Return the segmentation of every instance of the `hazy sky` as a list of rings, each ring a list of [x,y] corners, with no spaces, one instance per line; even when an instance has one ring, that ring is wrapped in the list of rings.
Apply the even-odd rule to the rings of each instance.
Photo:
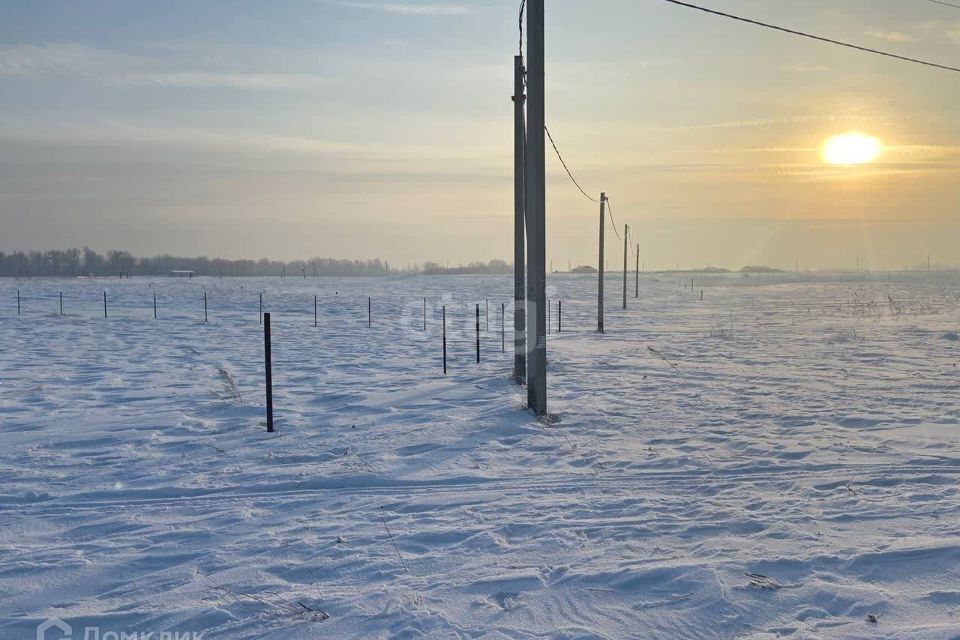
[[[458,262],[512,256],[512,57],[518,49],[517,1],[208,0],[184,3],[141,0],[6,0],[0,3],[0,249],[78,246],[235,257],[383,257],[398,265],[427,260]],[[547,0],[547,123],[584,188],[609,193],[618,224],[630,223],[647,267],[762,264],[808,268],[834,266],[900,267],[932,260],[953,266],[960,258],[960,76],[758,29],[652,0]],[[701,0],[708,6],[945,64],[960,63],[960,10],[921,0]],[[548,257],[560,266],[596,262],[597,209],[572,187],[555,158],[548,156]],[[854,168],[824,165],[818,152],[824,138],[853,129],[877,136],[887,145],[878,162]]]

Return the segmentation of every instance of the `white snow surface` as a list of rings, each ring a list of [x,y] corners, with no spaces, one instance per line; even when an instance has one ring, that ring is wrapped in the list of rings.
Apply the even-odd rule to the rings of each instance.
[[[539,421],[525,410],[526,391],[511,381],[512,279],[508,276],[354,278],[0,280],[0,639],[34,638],[37,624],[51,616],[103,633],[203,632],[205,638],[293,640],[324,638],[545,638],[960,639],[960,336],[957,274],[865,274],[696,275],[692,293],[688,274],[641,274],[638,299],[631,273],[627,311],[620,308],[621,279],[608,278],[605,335],[596,333],[596,276],[550,275],[553,333],[548,336],[550,420]],[[262,329],[258,322],[258,293],[272,315],[277,433],[265,432]],[[440,305],[447,306],[450,363],[447,377],[441,369]],[[475,303],[481,310],[482,364],[474,363]],[[500,303],[506,304],[506,353],[501,352]],[[556,301],[563,301],[562,333],[556,333]],[[203,292],[208,294],[209,323],[203,321]],[[427,330],[422,327],[423,296],[428,299]],[[372,327],[367,326],[367,297],[372,297]]]

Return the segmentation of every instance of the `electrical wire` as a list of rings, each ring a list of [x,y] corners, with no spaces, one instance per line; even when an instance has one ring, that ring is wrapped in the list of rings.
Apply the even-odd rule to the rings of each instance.
[[[599,204],[599,200],[597,200],[592,197],[585,191],[574,177],[563,158],[549,130],[545,124],[544,129],[558,158],[566,171],[567,174],[579,191],[590,201]]]
[[[609,198],[606,198],[606,207],[611,224],[614,232],[619,241],[623,241],[623,239],[620,235],[618,231],[617,226],[613,217],[611,202]]]
[[[960,68],[904,56],[828,38],[747,18],[740,16],[712,9],[680,0],[661,0],[664,2],[685,7],[718,16],[802,37],[861,51],[934,68],[960,73]]]
[[[926,0],[929,2],[940,5],[955,8],[960,10],[960,5],[951,3],[950,2],[946,2],[942,0]]]
[[[521,0],[520,4],[519,13],[519,55],[522,59],[523,55],[523,23],[525,7],[526,0]]]

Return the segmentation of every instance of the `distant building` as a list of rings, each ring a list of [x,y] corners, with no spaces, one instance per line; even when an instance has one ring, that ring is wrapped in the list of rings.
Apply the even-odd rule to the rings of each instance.
[[[575,273],[597,273],[597,269],[591,266],[587,265],[582,265],[575,268],[570,272]]]
[[[170,272],[173,277],[183,277],[192,278],[195,272],[192,270],[173,270]]]

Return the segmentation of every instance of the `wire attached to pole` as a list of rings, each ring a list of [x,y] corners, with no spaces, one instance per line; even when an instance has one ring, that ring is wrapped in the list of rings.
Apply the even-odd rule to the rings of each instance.
[[[611,224],[614,232],[618,240],[622,241],[623,239],[620,235],[617,229],[617,226],[613,217],[612,208],[611,202],[609,196],[606,199],[606,207]]]
[[[921,65],[959,73],[959,68],[896,54],[849,43],[763,22],[748,18],[712,9],[680,0],[661,0],[665,2],[718,16],[798,36],[890,58]]]
[[[523,23],[525,8],[526,0],[521,0],[519,11],[519,54],[522,59],[523,57]]]
[[[599,204],[599,201],[592,197],[585,191],[574,177],[563,158],[548,128],[544,125],[544,129],[558,158],[566,171],[567,174],[576,187],[586,198],[592,202]]]
[[[942,0],[926,0],[929,2],[940,5],[957,9],[960,9],[960,5],[951,3],[950,2],[946,2]]]

